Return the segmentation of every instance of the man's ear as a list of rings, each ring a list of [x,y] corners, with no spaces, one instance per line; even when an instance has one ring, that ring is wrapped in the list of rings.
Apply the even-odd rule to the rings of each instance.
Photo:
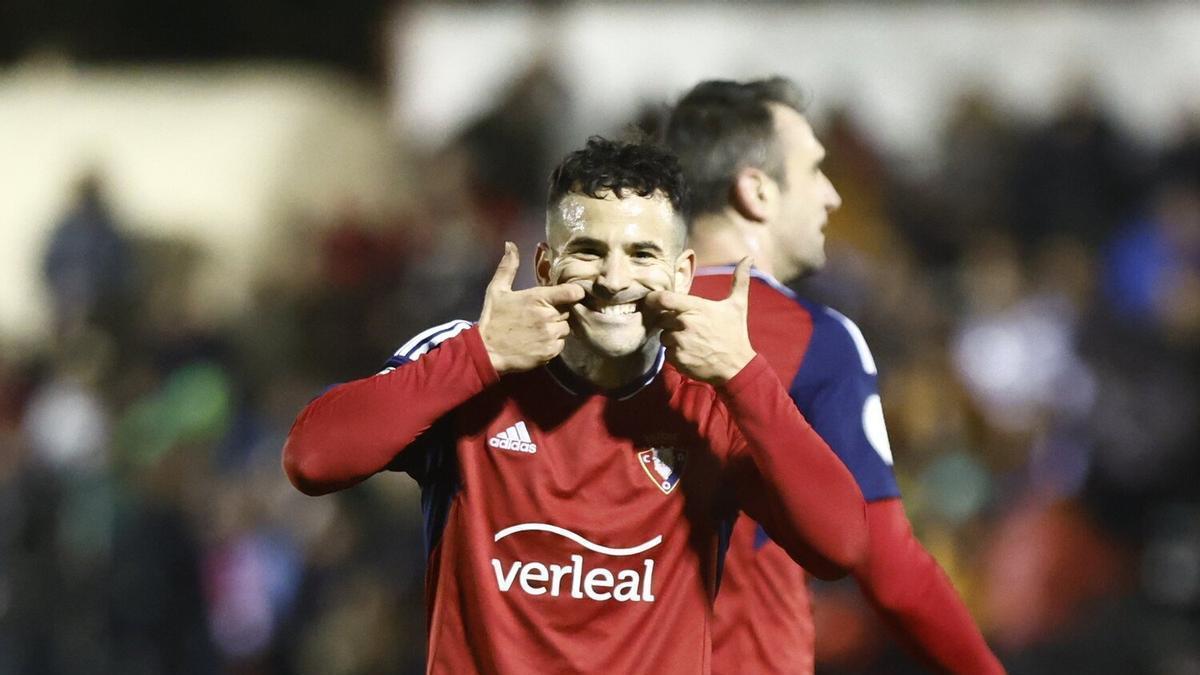
[[[739,171],[731,188],[731,204],[741,216],[752,222],[763,222],[768,219],[777,189],[776,182],[760,169],[753,167],[746,167]]]
[[[693,279],[696,267],[696,256],[693,250],[689,249],[685,249],[677,258],[675,264],[674,276],[675,283],[674,290],[680,293],[689,294]]]
[[[537,247],[535,254],[535,274],[538,285],[543,286],[548,286],[552,285],[550,273],[553,261],[553,255],[547,242],[540,242]]]

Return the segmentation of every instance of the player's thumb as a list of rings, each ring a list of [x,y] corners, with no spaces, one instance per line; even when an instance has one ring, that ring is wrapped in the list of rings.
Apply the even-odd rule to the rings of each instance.
[[[747,256],[742,259],[737,265],[734,271],[733,276],[731,292],[728,298],[746,304],[748,299],[750,284],[750,271],[753,264],[753,257]]]
[[[494,275],[488,287],[489,291],[496,290],[511,290],[514,282],[519,265],[519,255],[516,245],[511,242],[505,242],[505,250]]]

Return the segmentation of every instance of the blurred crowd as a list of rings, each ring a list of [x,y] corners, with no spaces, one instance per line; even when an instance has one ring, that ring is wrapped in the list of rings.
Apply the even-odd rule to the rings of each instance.
[[[403,475],[384,476],[334,496],[307,499],[289,486],[278,465],[283,440],[299,408],[330,384],[375,373],[396,347],[424,327],[453,318],[475,319],[503,240],[538,240],[545,178],[557,152],[554,120],[561,91],[549,72],[533,71],[447,146],[418,158],[417,202],[380,223],[348,211],[309,243],[321,263],[317,272],[263,282],[252,308],[220,325],[197,320],[187,305],[188,274],[203,253],[187,242],[137,236],[108,209],[102,167],[81,180],[44,250],[43,280],[55,306],[53,339],[0,355],[0,675],[58,673],[289,673],[323,675],[422,672],[424,635],[422,522],[416,486]],[[1012,673],[1200,673],[1200,377],[1200,117],[1193,116],[1167,144],[1152,144],[1127,134],[1084,88],[1049,120],[1022,119],[980,91],[965,91],[949,115],[933,166],[881,148],[845,108],[813,120],[828,150],[827,171],[844,198],[828,229],[829,265],[797,290],[840,309],[860,325],[879,363],[883,402],[906,506],[921,539],[950,575]],[[921,672],[887,636],[851,583],[815,586],[821,673]]]

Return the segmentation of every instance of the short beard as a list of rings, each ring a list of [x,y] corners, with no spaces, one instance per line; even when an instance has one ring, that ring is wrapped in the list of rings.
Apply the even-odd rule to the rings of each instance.
[[[661,329],[648,329],[646,340],[636,349],[625,355],[615,356],[600,352],[594,345],[572,332],[566,339],[561,357],[564,363],[574,372],[602,388],[609,389],[616,388],[635,379],[647,371],[655,361],[661,346],[660,337]]]

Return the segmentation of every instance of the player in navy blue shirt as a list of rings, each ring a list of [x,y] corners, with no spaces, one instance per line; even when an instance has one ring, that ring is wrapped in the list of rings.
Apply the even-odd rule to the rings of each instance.
[[[672,114],[666,133],[667,144],[679,155],[692,192],[693,209],[689,219],[690,237],[700,265],[691,293],[716,298],[729,286],[732,267],[721,265],[752,254],[757,261],[750,292],[749,325],[752,344],[772,365],[796,405],[853,474],[868,504],[869,557],[851,573],[885,622],[916,656],[939,671],[978,674],[1003,672],[946,575],[914,537],[900,500],[877,384],[877,366],[857,325],[833,309],[799,298],[779,281],[799,278],[819,269],[825,262],[823,231],[829,214],[841,205],[839,194],[820,168],[825,152],[804,116],[801,98],[792,82],[779,78],[744,83],[717,81],[702,82],[682,98]],[[813,624],[804,572],[744,514],[733,528],[714,624],[714,673],[809,673],[813,672]]]

